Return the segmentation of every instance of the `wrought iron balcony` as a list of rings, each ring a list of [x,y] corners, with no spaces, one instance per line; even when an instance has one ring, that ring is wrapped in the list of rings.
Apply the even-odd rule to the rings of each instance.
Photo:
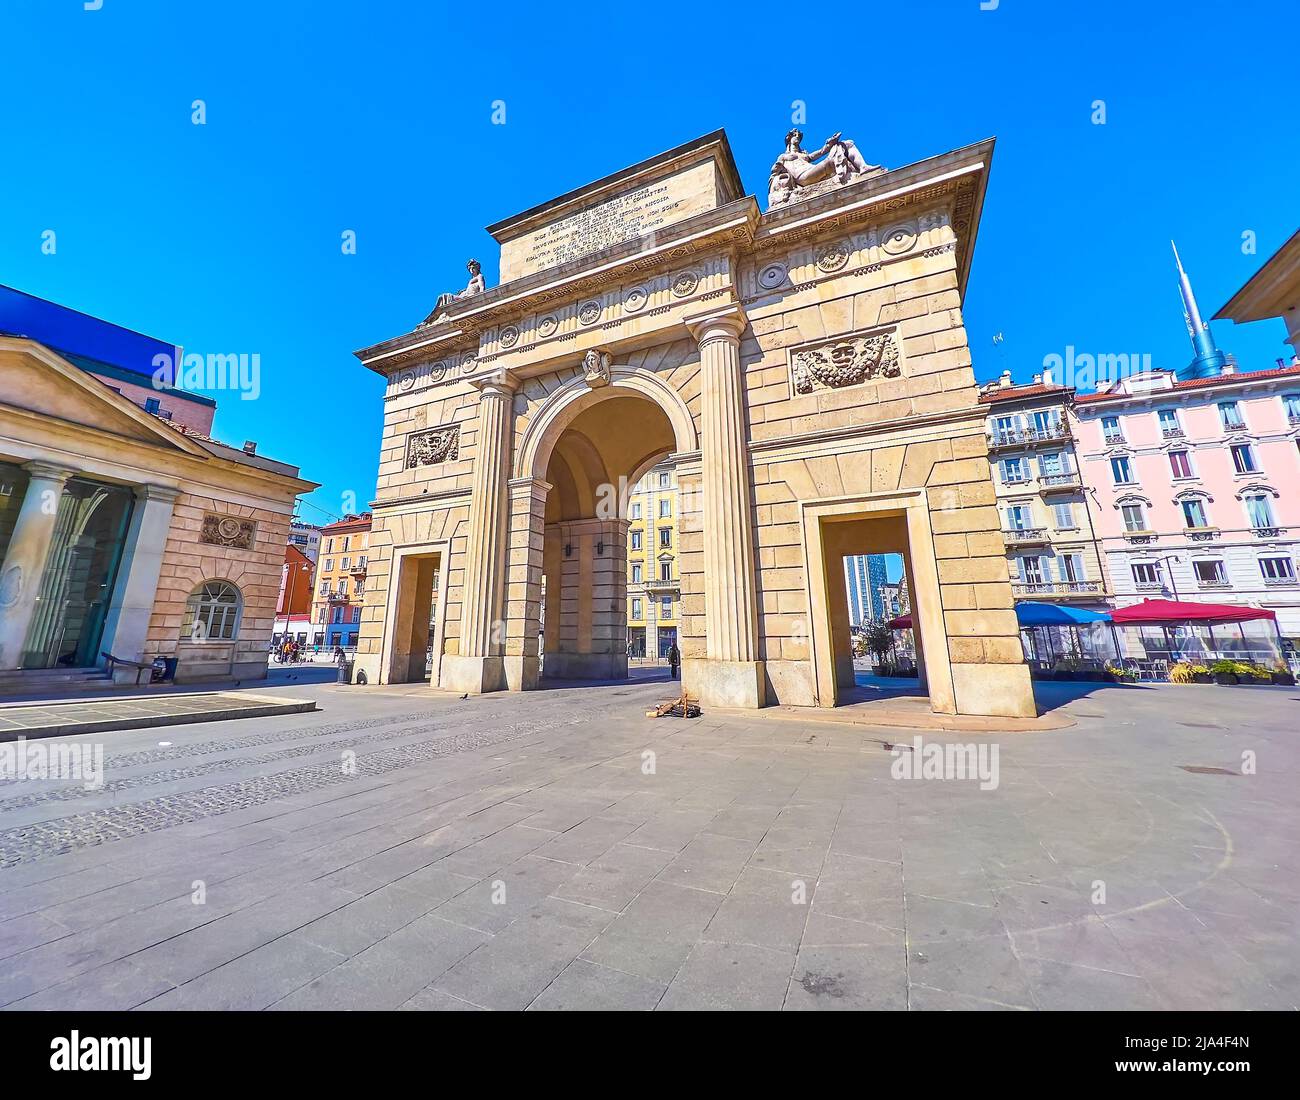
[[[1126,444],[1125,436],[1121,433],[1104,433],[1104,443],[1109,446],[1116,446]]]
[[[1279,537],[1281,533],[1281,528],[1274,526],[1258,526],[1253,528],[1253,532],[1257,538],[1275,538]]]
[[[1184,438],[1185,434],[1184,429],[1180,426],[1175,426],[1171,427],[1166,427],[1162,429],[1162,437],[1167,440],[1172,439]]]
[[[1220,530],[1216,527],[1210,527],[1193,527],[1185,528],[1185,536],[1191,540],[1196,541],[1207,541],[1215,539],[1220,536]]]
[[[1157,536],[1155,530],[1145,529],[1129,529],[1124,531],[1124,538],[1131,542],[1138,543],[1146,543],[1154,541]]]
[[[1135,587],[1137,591],[1144,592],[1163,592],[1167,591],[1167,584],[1162,580],[1160,581],[1143,581],[1136,582]]]
[[[989,434],[988,445],[991,450],[1039,443],[1060,442],[1072,439],[1068,425],[1063,422],[1044,428],[1028,427],[994,431]]]

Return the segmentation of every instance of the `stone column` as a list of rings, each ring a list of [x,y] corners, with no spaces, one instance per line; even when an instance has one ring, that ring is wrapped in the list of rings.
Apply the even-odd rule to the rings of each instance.
[[[476,694],[505,689],[504,647],[505,635],[503,618],[507,553],[508,485],[510,470],[515,380],[503,371],[475,383],[480,392],[470,509],[459,654],[443,657],[443,686],[451,690]]]
[[[0,670],[16,669],[20,665],[25,640],[34,614],[63,489],[72,471],[36,461],[24,464],[30,479],[0,571]]]
[[[760,708],[765,702],[765,674],[758,656],[752,508],[745,391],[739,351],[740,334],[748,321],[738,306],[726,306],[685,321],[699,345],[702,381],[701,500],[704,560],[705,659],[683,662],[683,682],[687,691],[698,696],[705,705],[745,708]]]
[[[126,660],[141,661],[145,659],[148,630],[157,591],[163,556],[179,489],[146,483],[135,490],[135,502],[125,540],[117,580],[105,621],[100,649]],[[123,668],[117,671],[123,682],[135,682],[135,670]]]

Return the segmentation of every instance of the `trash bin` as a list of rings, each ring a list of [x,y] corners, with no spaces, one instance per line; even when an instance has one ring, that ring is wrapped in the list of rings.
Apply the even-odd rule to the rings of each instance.
[[[167,682],[174,682],[178,665],[178,658],[160,656],[153,661],[150,678],[150,683]]]
[[[339,663],[338,677],[337,682],[343,684],[351,684],[354,662],[350,660],[344,660]]]

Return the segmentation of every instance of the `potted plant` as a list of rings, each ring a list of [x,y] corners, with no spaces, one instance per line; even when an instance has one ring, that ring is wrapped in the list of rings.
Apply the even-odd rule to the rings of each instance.
[[[1239,681],[1236,670],[1238,666],[1237,662],[1229,660],[1217,660],[1210,667],[1210,671],[1215,683],[1222,685],[1236,685]]]
[[[1131,683],[1137,680],[1137,671],[1109,661],[1105,667],[1105,674],[1112,681],[1118,683]]]
[[[1289,670],[1285,664],[1278,660],[1270,671],[1271,682],[1276,685],[1294,686],[1296,682],[1295,677]]]
[[[1193,664],[1191,668],[1192,679],[1194,683],[1201,684],[1208,684],[1214,681],[1210,671],[1209,667],[1203,664]]]
[[[1193,677],[1192,666],[1189,662],[1183,661],[1179,661],[1170,666],[1169,671],[1169,678],[1171,683],[1180,684],[1187,684],[1193,682]]]

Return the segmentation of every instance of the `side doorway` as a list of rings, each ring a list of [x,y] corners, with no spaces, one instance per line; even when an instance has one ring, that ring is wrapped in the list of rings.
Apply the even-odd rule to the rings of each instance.
[[[394,554],[387,621],[392,626],[386,634],[382,683],[417,683],[423,681],[438,687],[445,642],[446,570],[443,565],[447,558],[445,546],[399,548]]]

